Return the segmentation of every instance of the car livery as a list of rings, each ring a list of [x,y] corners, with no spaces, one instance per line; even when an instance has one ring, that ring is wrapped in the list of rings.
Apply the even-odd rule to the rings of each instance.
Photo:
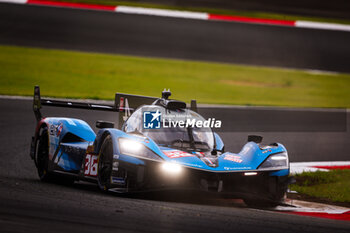
[[[184,102],[169,99],[170,91],[163,91],[161,98],[141,96],[117,93],[114,106],[80,102],[75,102],[41,98],[40,90],[37,85],[34,90],[33,109],[38,123],[32,141],[30,154],[36,165],[40,179],[44,181],[52,181],[73,182],[77,180],[83,180],[97,183],[102,190],[126,193],[142,191],[173,190],[189,189],[221,194],[243,199],[247,205],[274,206],[282,203],[284,195],[290,182],[289,173],[289,162],[286,148],[281,143],[274,143],[267,145],[261,145],[262,136],[249,135],[248,141],[238,153],[226,152],[221,137],[209,128],[201,128],[189,126],[184,123],[175,124],[171,127],[160,127],[176,120],[180,117],[189,123],[204,120],[197,112],[196,102],[192,101],[189,109]],[[43,105],[119,112],[118,128],[114,128],[114,122],[96,121],[97,133],[84,121],[79,119],[58,117],[42,117],[40,110]]]

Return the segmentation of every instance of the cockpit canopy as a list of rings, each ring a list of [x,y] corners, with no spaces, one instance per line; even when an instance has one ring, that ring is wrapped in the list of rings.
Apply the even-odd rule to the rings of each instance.
[[[124,124],[122,130],[128,133],[140,133],[151,138],[153,140],[160,146],[168,147],[182,150],[193,151],[211,151],[214,147],[214,135],[211,129],[195,123],[199,121],[204,123],[205,119],[197,113],[191,110],[184,108],[168,108],[157,105],[145,105],[137,109],[127,120]],[[147,114],[152,114],[147,122],[145,118]]]

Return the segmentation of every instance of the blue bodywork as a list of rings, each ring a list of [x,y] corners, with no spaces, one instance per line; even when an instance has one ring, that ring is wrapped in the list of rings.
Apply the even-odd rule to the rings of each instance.
[[[127,138],[141,143],[151,150],[166,162],[174,162],[190,168],[205,170],[211,172],[232,172],[253,171],[258,170],[259,166],[271,155],[287,151],[284,146],[280,144],[276,146],[265,149],[260,148],[258,144],[254,142],[247,142],[239,153],[225,152],[218,156],[218,167],[213,167],[209,166],[193,153],[193,156],[189,156],[177,158],[170,158],[163,152],[172,151],[178,151],[178,150],[166,147],[160,147],[150,138],[126,133],[117,129],[101,129],[97,136],[88,124],[82,120],[71,118],[46,118],[45,121],[48,126],[49,131],[50,153],[50,157],[56,165],[66,171],[77,171],[81,168],[87,147],[93,144],[100,145],[103,139],[102,135],[110,134],[114,142],[113,146],[114,154],[119,155],[119,160],[136,165],[145,165],[145,158],[126,155],[121,154],[117,142],[119,138]],[[284,176],[289,174],[289,168],[277,171],[270,172],[272,176]],[[223,149],[223,143],[220,137],[215,132],[216,146],[218,150]],[[63,139],[69,134],[77,136],[72,142],[63,142]],[[74,153],[69,153],[66,148],[74,148]],[[234,161],[227,158],[234,158]],[[63,127],[59,133],[60,127]],[[97,145],[95,149],[99,150]],[[83,140],[76,140],[79,138]]]
[[[95,139],[96,135],[89,125],[85,122],[81,120],[72,118],[45,118],[44,120],[47,125],[49,136],[49,157],[55,165],[56,165],[64,171],[71,172],[78,172],[82,164],[85,154],[88,145],[92,143]],[[65,137],[66,139],[70,136],[70,138],[65,143]]]
[[[271,155],[287,151],[282,144],[266,149],[261,148],[256,142],[247,142],[239,153],[226,152],[218,155],[218,166],[212,167],[207,164],[194,153],[185,157],[174,158],[170,158],[164,153],[168,151],[178,151],[178,150],[166,147],[159,146],[150,138],[132,134],[129,134],[117,129],[102,129],[98,132],[97,136],[88,124],[82,120],[71,118],[46,118],[44,122],[48,125],[49,135],[50,151],[49,155],[55,165],[67,172],[79,172],[88,146],[95,144],[95,151],[97,155],[100,146],[103,140],[103,135],[111,135],[113,142],[113,148],[114,154],[118,155],[120,161],[136,165],[145,165],[145,158],[126,155],[121,154],[118,143],[118,138],[127,138],[141,143],[155,153],[163,162],[174,162],[189,168],[204,170],[210,172],[233,172],[254,171],[258,170],[260,165]],[[271,171],[270,176],[284,176],[289,174],[289,169]],[[216,146],[217,150],[222,150],[224,145],[220,137],[215,132]],[[70,135],[68,134],[77,136],[66,142],[64,139]]]
[[[258,144],[249,141],[238,154],[226,152],[218,156],[218,162],[219,166],[214,168],[209,166],[195,155],[188,157],[175,158],[171,159],[164,154],[164,151],[175,150],[171,148],[165,147],[160,147],[150,138],[145,139],[141,137],[131,135],[116,129],[107,129],[100,132],[107,131],[113,137],[113,141],[117,141],[120,137],[132,139],[141,143],[153,151],[165,161],[170,162],[175,162],[190,168],[201,169],[212,172],[229,172],[240,171],[238,172],[257,170],[261,163],[267,159],[271,155],[287,151],[282,144],[278,144],[278,146],[267,149],[261,149]],[[144,160],[142,159],[120,154],[117,142],[114,145],[114,153],[120,155],[119,159],[129,163],[133,163],[139,165],[144,165]],[[232,156],[230,155],[239,157],[242,161],[236,162],[224,159],[227,156]],[[274,172],[272,175],[281,176],[289,174],[289,169],[284,169],[283,172]],[[220,138],[221,143],[216,145],[221,149],[223,144]],[[215,137],[219,137],[217,133]]]

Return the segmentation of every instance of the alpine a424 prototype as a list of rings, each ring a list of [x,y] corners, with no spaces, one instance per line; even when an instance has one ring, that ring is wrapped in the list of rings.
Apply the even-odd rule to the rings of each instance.
[[[103,190],[127,193],[142,191],[184,189],[218,193],[243,199],[247,205],[275,206],[282,203],[289,181],[289,163],[287,151],[284,146],[278,143],[267,145],[261,145],[262,136],[248,136],[248,141],[239,153],[226,152],[221,138],[208,127],[203,127],[206,120],[197,113],[196,101],[192,100],[188,109],[185,102],[169,99],[170,91],[162,91],[162,98],[158,98],[116,93],[114,106],[40,98],[40,88],[36,86],[34,92],[33,109],[38,123],[32,141],[30,154],[36,165],[40,179],[44,181],[60,180],[67,182],[82,180],[94,182]],[[97,134],[85,121],[73,118],[51,117],[42,117],[40,110],[42,105],[119,112],[118,129],[114,127],[114,123],[100,120],[96,122]]]

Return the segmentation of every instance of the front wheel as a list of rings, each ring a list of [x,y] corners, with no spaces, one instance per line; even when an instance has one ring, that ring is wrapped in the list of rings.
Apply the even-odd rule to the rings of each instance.
[[[266,181],[268,182],[263,182],[262,181],[261,186],[256,186],[254,192],[255,196],[247,197],[243,199],[246,205],[250,207],[270,208],[275,207],[281,204],[284,200],[285,195],[288,187],[288,176],[283,176],[285,177],[270,177],[270,179]]]
[[[101,190],[106,191],[111,188],[112,184],[111,183],[111,179],[113,160],[113,144],[112,139],[110,135],[108,135],[104,140],[100,150],[98,166],[98,185]]]

